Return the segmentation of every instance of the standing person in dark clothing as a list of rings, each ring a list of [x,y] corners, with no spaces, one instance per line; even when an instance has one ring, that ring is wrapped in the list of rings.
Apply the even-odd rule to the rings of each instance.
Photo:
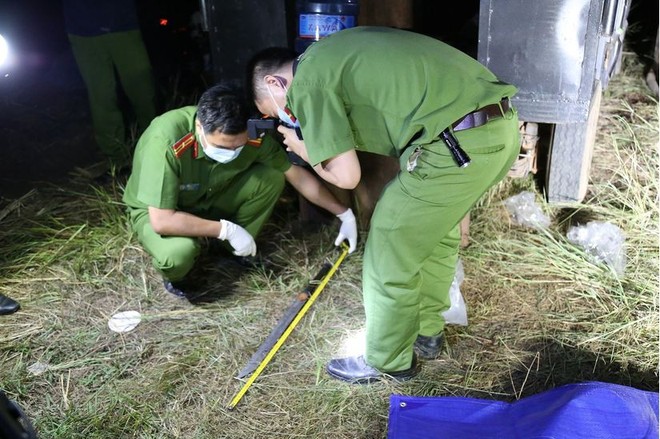
[[[127,134],[125,116],[120,108],[116,85],[119,83],[131,104],[140,132],[144,130],[156,115],[155,88],[151,64],[140,32],[136,8],[134,0],[63,0],[63,6],[66,30],[79,69],[87,88],[96,141],[111,165],[120,168],[130,164],[131,150],[126,146]]]

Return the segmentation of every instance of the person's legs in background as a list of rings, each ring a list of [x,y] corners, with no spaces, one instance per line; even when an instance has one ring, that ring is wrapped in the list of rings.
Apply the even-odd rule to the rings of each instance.
[[[111,165],[122,166],[126,164],[130,156],[125,144],[125,133],[124,116],[119,106],[117,92],[117,85],[114,66],[111,54],[106,43],[106,36],[84,37],[69,35],[69,40],[82,77],[86,85],[95,137],[101,151],[107,158]]]
[[[155,81],[150,60],[141,35],[140,31],[119,32],[108,35],[108,46],[122,87],[134,111],[137,123],[136,139],[145,130],[157,114]]]

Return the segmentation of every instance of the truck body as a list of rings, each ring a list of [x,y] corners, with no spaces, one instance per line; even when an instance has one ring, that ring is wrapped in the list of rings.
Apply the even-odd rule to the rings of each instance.
[[[618,72],[631,0],[476,0],[461,5],[461,14],[454,18],[476,23],[475,41],[476,53],[469,53],[505,81],[516,85],[520,91],[512,99],[521,119],[521,154],[510,175],[520,177],[533,173],[538,174],[546,199],[552,203],[577,202],[585,198],[601,97],[611,77]],[[297,26],[295,0],[199,0],[208,27],[215,79],[243,81],[243,69],[252,54],[265,47],[277,45],[294,48]],[[440,12],[438,5],[410,0],[361,0],[358,24],[394,25],[427,34],[429,29],[458,28],[462,24],[435,19]],[[379,184],[375,184],[374,192],[379,190]],[[457,47],[462,50],[470,44]]]

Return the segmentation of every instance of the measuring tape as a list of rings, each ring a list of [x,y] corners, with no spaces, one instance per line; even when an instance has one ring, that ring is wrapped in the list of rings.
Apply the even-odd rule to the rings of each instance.
[[[312,294],[308,298],[303,306],[293,320],[262,361],[232,400],[228,406],[231,411],[240,401],[250,387],[272,359],[278,350],[284,343],[308,310],[325,287],[347,255],[349,248],[344,242],[342,246],[343,251],[323,278]]]

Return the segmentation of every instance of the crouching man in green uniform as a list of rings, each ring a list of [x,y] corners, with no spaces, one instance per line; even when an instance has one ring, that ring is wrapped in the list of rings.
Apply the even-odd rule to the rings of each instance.
[[[129,211],[131,224],[140,242],[153,259],[154,267],[163,274],[165,289],[183,298],[190,283],[187,276],[200,252],[199,238],[208,237],[227,241],[236,256],[247,257],[256,255],[255,238],[270,215],[285,185],[285,179],[308,200],[337,215],[342,222],[336,245],[347,238],[350,252],[355,249],[357,237],[356,221],[352,211],[338,202],[310,171],[290,163],[284,149],[268,135],[259,143],[248,143],[246,125],[248,116],[246,104],[239,94],[220,84],[207,90],[201,97],[197,106],[190,106],[170,111],[154,119],[137,144],[132,169],[123,197]]]
[[[294,130],[279,126],[287,148],[305,159],[323,179],[341,188],[353,189],[362,177],[356,149],[399,158],[401,171],[385,188],[376,205],[365,248],[363,272],[363,295],[366,318],[366,350],[365,355],[331,360],[325,369],[332,377],[351,382],[366,383],[388,376],[401,380],[411,378],[419,370],[417,358],[433,359],[442,351],[444,323],[441,313],[450,307],[449,290],[454,274],[460,241],[458,224],[483,193],[506,176],[519,150],[517,114],[507,99],[517,91],[514,86],[503,83],[477,61],[438,40],[407,31],[375,27],[357,27],[337,32],[313,44],[299,57],[294,59],[286,49],[271,48],[257,54],[250,62],[249,75],[255,102],[261,112],[299,126],[304,140],[300,140]]]

